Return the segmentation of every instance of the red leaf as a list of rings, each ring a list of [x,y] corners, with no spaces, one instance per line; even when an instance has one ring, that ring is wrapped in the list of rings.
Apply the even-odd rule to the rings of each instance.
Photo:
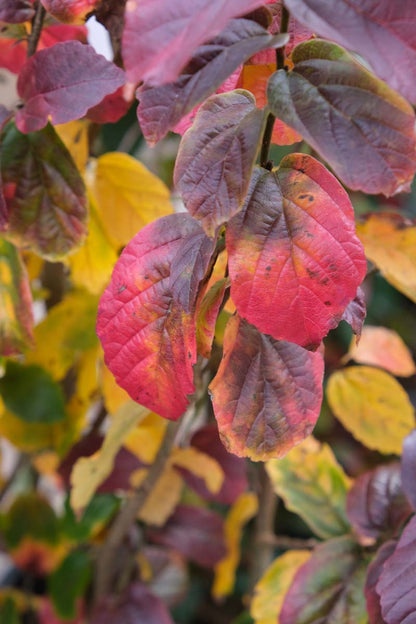
[[[279,339],[292,341],[303,346],[319,344],[328,331],[338,325],[346,307],[355,296],[358,288],[366,273],[366,262],[362,246],[355,234],[354,214],[348,195],[326,168],[312,157],[301,154],[292,154],[282,160],[279,168],[270,172],[259,168],[255,170],[245,207],[229,224],[227,231],[227,245],[231,283],[231,296],[240,314],[261,331]]]
[[[137,83],[143,81],[150,85],[159,85],[174,81],[189,61],[192,55],[200,45],[216,36],[227,24],[230,19],[240,16],[264,4],[264,0],[192,0],[174,0],[140,0],[128,0],[126,5],[125,24],[123,35],[123,57],[129,82]]]
[[[178,551],[186,558],[204,567],[211,568],[226,555],[226,550],[223,531],[223,518],[218,514],[208,509],[182,505],[177,507],[175,511],[163,528],[149,530],[148,535],[153,542],[167,546]]]
[[[106,364],[113,373],[119,385],[125,389],[134,400],[163,416],[174,420],[180,417],[188,403],[187,396],[194,391],[192,366],[196,360],[195,320],[193,315],[185,313],[180,305],[174,302],[170,277],[172,263],[182,246],[185,237],[200,230],[199,224],[188,215],[183,213],[165,216],[142,229],[125,248],[114,269],[111,281],[101,299],[98,312],[97,331],[104,349]]]
[[[2,0],[0,8],[0,21],[8,23],[22,23],[31,19],[34,14],[34,10],[32,2],[29,0]]]
[[[39,51],[28,60],[20,73],[17,86],[19,95],[25,102],[25,106],[16,113],[16,124],[21,131],[26,133],[41,129],[51,120],[53,124],[60,124],[80,118],[93,106],[99,103],[107,95],[112,93],[124,84],[124,72],[95,52],[91,46],[82,44],[77,41],[58,43],[51,48]]]
[[[254,99],[249,92],[238,90],[229,93],[213,96],[199,109],[193,126],[182,139],[175,167],[174,180],[183,197],[186,208],[195,218],[199,219],[208,235],[213,236],[217,227],[225,222],[239,210],[244,200],[249,184],[251,172],[255,159],[264,117],[263,112],[256,108]]]
[[[384,562],[393,554],[397,544],[396,540],[390,540],[382,545],[377,552],[375,557],[368,568],[366,582],[364,592],[366,599],[367,609],[369,620],[369,624],[386,624],[381,612],[380,597],[376,590],[376,586],[383,569]]]
[[[247,456],[256,461],[285,456],[288,451],[311,433],[319,415],[322,397],[323,359],[319,352],[310,352],[294,344],[276,340],[259,332],[237,315],[229,320],[224,337],[224,355],[216,376],[210,386],[215,415],[218,423],[221,439],[228,451],[242,457]]]
[[[131,106],[131,100],[126,100],[123,94],[124,92],[124,85],[118,89],[118,90],[111,94],[106,96],[99,104],[89,109],[86,115],[87,118],[95,123],[101,124],[108,123],[115,123],[125,115]]]
[[[362,332],[363,323],[366,317],[366,305],[364,291],[359,287],[355,298],[348,305],[343,313],[342,320],[346,321],[351,327],[353,332],[356,336],[357,344],[359,340]]]
[[[402,468],[402,482],[404,491],[409,501],[415,510],[416,508],[416,428],[404,439],[403,446],[403,451],[401,464]]]
[[[90,624],[174,624],[174,623],[164,603],[156,596],[142,583],[133,583],[125,590],[121,596],[106,596],[101,599],[92,611],[91,615]]]
[[[416,169],[415,130],[415,116],[412,107],[398,94],[368,71],[346,51],[333,43],[321,40],[313,40],[298,45],[291,56],[295,67],[290,71],[278,70],[269,80],[267,91],[270,108],[276,116],[300,133],[304,138],[331,166],[344,183],[353,190],[360,190],[370,193],[390,195],[403,191],[408,191]]]
[[[376,74],[409,99],[412,103],[416,103],[416,40],[414,34],[416,30],[416,8],[414,0],[403,0],[399,2],[388,0],[340,0],[335,8],[326,0],[285,0],[286,7],[297,17],[295,18],[323,37],[330,39],[358,53],[370,63]]]

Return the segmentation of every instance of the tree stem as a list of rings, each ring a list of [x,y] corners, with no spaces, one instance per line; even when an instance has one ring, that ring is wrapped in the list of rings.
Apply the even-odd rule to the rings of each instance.
[[[35,16],[33,17],[32,24],[31,32],[28,38],[27,58],[28,58],[35,54],[41,33],[46,12],[43,6],[39,0],[37,4]]]

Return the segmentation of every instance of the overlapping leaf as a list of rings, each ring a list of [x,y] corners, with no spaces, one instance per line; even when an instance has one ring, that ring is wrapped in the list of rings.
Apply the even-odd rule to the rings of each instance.
[[[401,475],[403,488],[409,501],[415,510],[416,508],[416,430],[413,430],[404,440],[403,445],[402,462],[401,460],[402,471]]]
[[[382,327],[378,327],[366,325],[362,332],[359,344],[351,343],[348,353],[349,357],[357,362],[374,366],[379,366],[396,376],[408,377],[416,374],[416,368],[410,351],[396,331]]]
[[[345,321],[351,326],[353,332],[356,336],[356,343],[360,340],[363,325],[367,314],[365,296],[363,291],[359,286],[356,296],[345,309],[342,318]]]
[[[106,363],[115,376],[117,381],[134,399],[162,416],[176,420],[184,411],[188,402],[187,396],[194,391],[192,366],[196,360],[195,320],[193,314],[187,314],[173,299],[170,277],[172,263],[181,248],[183,238],[200,230],[198,223],[187,214],[175,214],[163,218],[144,228],[125,248],[114,270],[111,282],[100,301],[97,324],[97,332],[103,345]]]
[[[213,0],[208,3],[204,0],[196,0],[190,4],[188,0],[178,0],[174,3],[164,0],[129,0],[126,9],[122,44],[123,48],[123,57],[129,81],[135,83],[143,81],[152,85],[158,85],[174,81],[185,66],[199,45],[211,39],[220,32],[232,18],[240,16],[264,4],[264,0],[229,0],[226,4],[221,0]]]
[[[6,199],[10,215],[7,237],[19,246],[30,249],[48,259],[55,260],[64,256],[82,243],[86,233],[86,197],[84,184],[69,153],[50,124],[39,132],[22,135],[11,122],[5,128],[2,135],[1,166]]]
[[[222,441],[229,451],[239,456],[247,456],[256,461],[282,456],[311,433],[319,414],[322,392],[323,359],[319,352],[310,352],[294,344],[276,340],[259,332],[245,321],[234,315],[228,323],[224,339],[224,355],[216,376],[210,386],[211,395]]]
[[[395,540],[389,540],[380,547],[368,568],[366,582],[364,590],[369,620],[369,624],[386,624],[381,612],[380,597],[376,589],[377,584],[385,562],[393,553],[396,547],[397,543]]]
[[[215,283],[208,291],[202,300],[198,309],[196,332],[198,351],[203,357],[210,358],[212,343],[214,338],[216,322],[221,305],[223,301],[226,289],[229,288],[229,280],[225,278]]]
[[[400,384],[390,375],[382,370],[365,366],[358,366],[343,369],[332,374],[328,381],[327,392],[327,398],[332,410],[344,426],[348,430],[359,440],[368,447],[387,454],[393,453],[400,454],[404,437],[414,428],[414,410],[406,393]]]
[[[355,234],[353,210],[347,195],[336,179],[317,160],[302,154],[292,154],[281,161],[279,168],[272,171],[258,168],[254,172],[245,207],[229,224],[226,237],[231,283],[231,296],[239,313],[261,331],[277,339],[288,340],[304,346],[320,343],[323,337],[338,324],[346,307],[354,297],[366,271],[366,263],[362,247]]]
[[[192,128],[187,133],[182,140],[176,163],[174,176],[175,182],[182,195],[186,208],[195,218],[199,219],[208,235],[213,236],[217,227],[228,220],[240,209],[248,189],[251,171],[255,161],[264,115],[256,107],[253,97],[249,92],[237,90],[232,92],[211,97],[199,110]]]
[[[16,113],[16,125],[24,133],[40,130],[51,120],[53,124],[61,124],[81,118],[91,107],[96,105],[107,95],[115,91],[124,84],[124,72],[102,56],[97,54],[91,46],[84,45],[77,41],[69,41],[56,44],[51,48],[39,51],[28,60],[20,72],[17,86],[19,95],[25,101],[25,106]]]
[[[273,113],[303,136],[306,141],[326,160],[345,184],[352,189],[388,195],[408,190],[416,169],[415,134],[415,119],[413,109],[403,98],[374,76],[344,50],[335,44],[321,40],[315,40],[299,44],[291,56],[295,66],[291,72],[280,70],[273,75],[268,84],[268,100]]]
[[[357,52],[370,63],[376,73],[413,103],[416,101],[416,46],[414,35],[416,24],[416,14],[413,0],[405,0],[398,3],[387,0],[342,0],[338,2],[336,11],[326,0],[285,0],[285,4],[298,20],[319,34]]]

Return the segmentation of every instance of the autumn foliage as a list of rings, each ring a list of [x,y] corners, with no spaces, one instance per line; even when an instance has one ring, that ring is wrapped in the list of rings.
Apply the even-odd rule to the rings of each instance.
[[[416,215],[412,185],[416,170],[416,6],[412,0],[126,0],[0,0],[0,65],[16,88],[16,107],[0,105],[0,434],[15,469],[2,468],[0,527],[8,572],[0,582],[0,622],[40,623],[237,624],[408,624],[416,617],[416,515],[415,351],[416,291]],[[85,21],[92,16],[108,31],[114,56],[110,62],[88,43]]]

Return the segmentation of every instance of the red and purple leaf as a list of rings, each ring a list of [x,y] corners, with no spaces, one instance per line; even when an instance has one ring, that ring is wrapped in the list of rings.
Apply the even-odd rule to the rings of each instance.
[[[188,395],[194,392],[192,365],[196,362],[195,320],[193,315],[184,311],[181,305],[174,301],[171,282],[172,263],[182,246],[185,237],[200,231],[198,223],[187,214],[181,213],[161,218],[142,229],[124,249],[115,267],[110,283],[100,300],[97,323],[97,332],[103,346],[106,364],[114,375],[118,384],[127,391],[133,399],[164,417],[175,420],[181,416],[188,404]]]
[[[1,166],[5,197],[9,214],[9,225],[7,231],[7,238],[20,247],[31,250],[50,260],[55,260],[65,256],[83,242],[87,228],[87,201],[84,183],[68,151],[51,125],[37,132],[22,135],[11,122],[4,128],[2,135]]]
[[[126,5],[125,20],[122,42],[123,57],[129,83],[138,83],[143,81],[153,86],[175,81],[197,48],[220,33],[232,18],[241,16],[263,5],[265,0],[195,0],[191,2],[187,0],[128,0]]]
[[[15,24],[22,23],[31,20],[35,13],[33,3],[29,0],[2,0],[0,8],[0,21]]]
[[[389,196],[402,191],[408,191],[416,170],[415,129],[415,117],[413,109],[403,98],[374,76],[349,54],[337,45],[323,40],[313,40],[298,45],[292,55],[293,71],[278,70],[269,80],[267,92],[271,110],[280,119],[301,134],[308,143],[329,163],[339,177],[349,188],[375,194],[382,193]]]
[[[168,610],[162,600],[149,590],[147,586],[141,583],[137,583],[131,584],[120,596],[106,596],[100,599],[94,608],[91,614],[90,624],[115,624],[116,622],[122,624],[174,624]]]
[[[319,415],[322,397],[323,361],[321,353],[308,351],[295,344],[276,340],[261,333],[236,315],[229,320],[224,337],[224,355],[217,373],[210,386],[210,390],[221,439],[228,451],[242,457],[249,457],[256,462],[283,456],[293,447],[311,434]]]
[[[414,624],[416,620],[416,516],[414,516],[404,530],[393,555],[385,561],[380,578],[376,586],[376,590],[380,597],[382,616],[387,624]]]
[[[251,172],[254,165],[264,118],[264,113],[256,108],[253,96],[247,91],[237,90],[229,93],[212,96],[199,110],[192,128],[183,137],[176,162],[174,177],[175,183],[182,195],[186,208],[195,218],[199,219],[208,235],[213,236],[217,228],[240,210],[249,186]]]
[[[367,314],[365,296],[363,290],[359,287],[355,298],[349,303],[344,312],[341,320],[346,321],[351,327],[353,332],[356,336],[357,344],[361,335],[364,322]]]
[[[118,90],[111,94],[106,96],[101,102],[87,111],[86,116],[92,122],[100,124],[109,123],[115,123],[127,113],[131,105],[131,100],[126,100],[123,93],[125,88],[120,86]]]
[[[416,8],[414,0],[400,0],[400,2],[389,0],[337,0],[336,9],[326,0],[285,0],[285,4],[300,22],[320,35],[336,42],[353,51],[357,52],[369,62],[376,74],[413,103],[416,103]]]
[[[231,282],[231,296],[240,314],[260,330],[278,340],[287,340],[305,346],[319,344],[328,331],[337,326],[347,306],[354,298],[366,272],[366,262],[362,246],[356,235],[353,209],[347,194],[333,175],[320,163],[309,155],[293,154],[282,159],[279,168],[270,171],[259,168],[255,169],[245,207],[229,223],[226,236]]]
[[[364,592],[366,600],[369,624],[386,624],[381,612],[380,597],[376,589],[377,584],[383,569],[384,562],[393,554],[398,541],[390,540],[381,546],[377,552],[375,557],[368,568],[366,582]]]
[[[366,608],[363,591],[367,566],[367,562],[363,557],[359,545],[348,536],[329,540],[316,548],[309,559],[298,571],[285,597],[279,617],[279,624],[356,624],[366,622]]]
[[[98,104],[108,95],[115,92],[125,81],[124,71],[109,62],[101,55],[97,54],[91,46],[82,44],[77,41],[66,41],[40,51],[28,59],[20,73],[17,86],[19,95],[26,104],[16,113],[16,124],[21,131],[26,133],[41,129],[51,120],[53,124],[60,124],[81,118],[92,107]]]
[[[401,466],[402,471],[401,474],[403,489],[407,497],[413,508],[416,510],[416,428],[404,439]]]
[[[139,101],[137,112],[142,132],[151,146],[164,137],[168,131],[174,129],[183,117],[190,112],[200,103],[217,90],[238,67],[253,54],[266,47],[275,46],[280,41],[283,45],[286,39],[282,36],[273,37],[262,25],[251,19],[241,18],[232,20],[220,34],[211,41],[199,47],[182,73],[175,82],[155,87],[143,86],[138,89],[136,94]]]
[[[355,481],[347,496],[347,515],[352,525],[359,534],[371,538],[378,538],[384,534],[388,533],[395,535],[413,511],[407,500],[402,488],[400,469],[400,464],[397,462],[389,465],[383,465],[358,477]]]

